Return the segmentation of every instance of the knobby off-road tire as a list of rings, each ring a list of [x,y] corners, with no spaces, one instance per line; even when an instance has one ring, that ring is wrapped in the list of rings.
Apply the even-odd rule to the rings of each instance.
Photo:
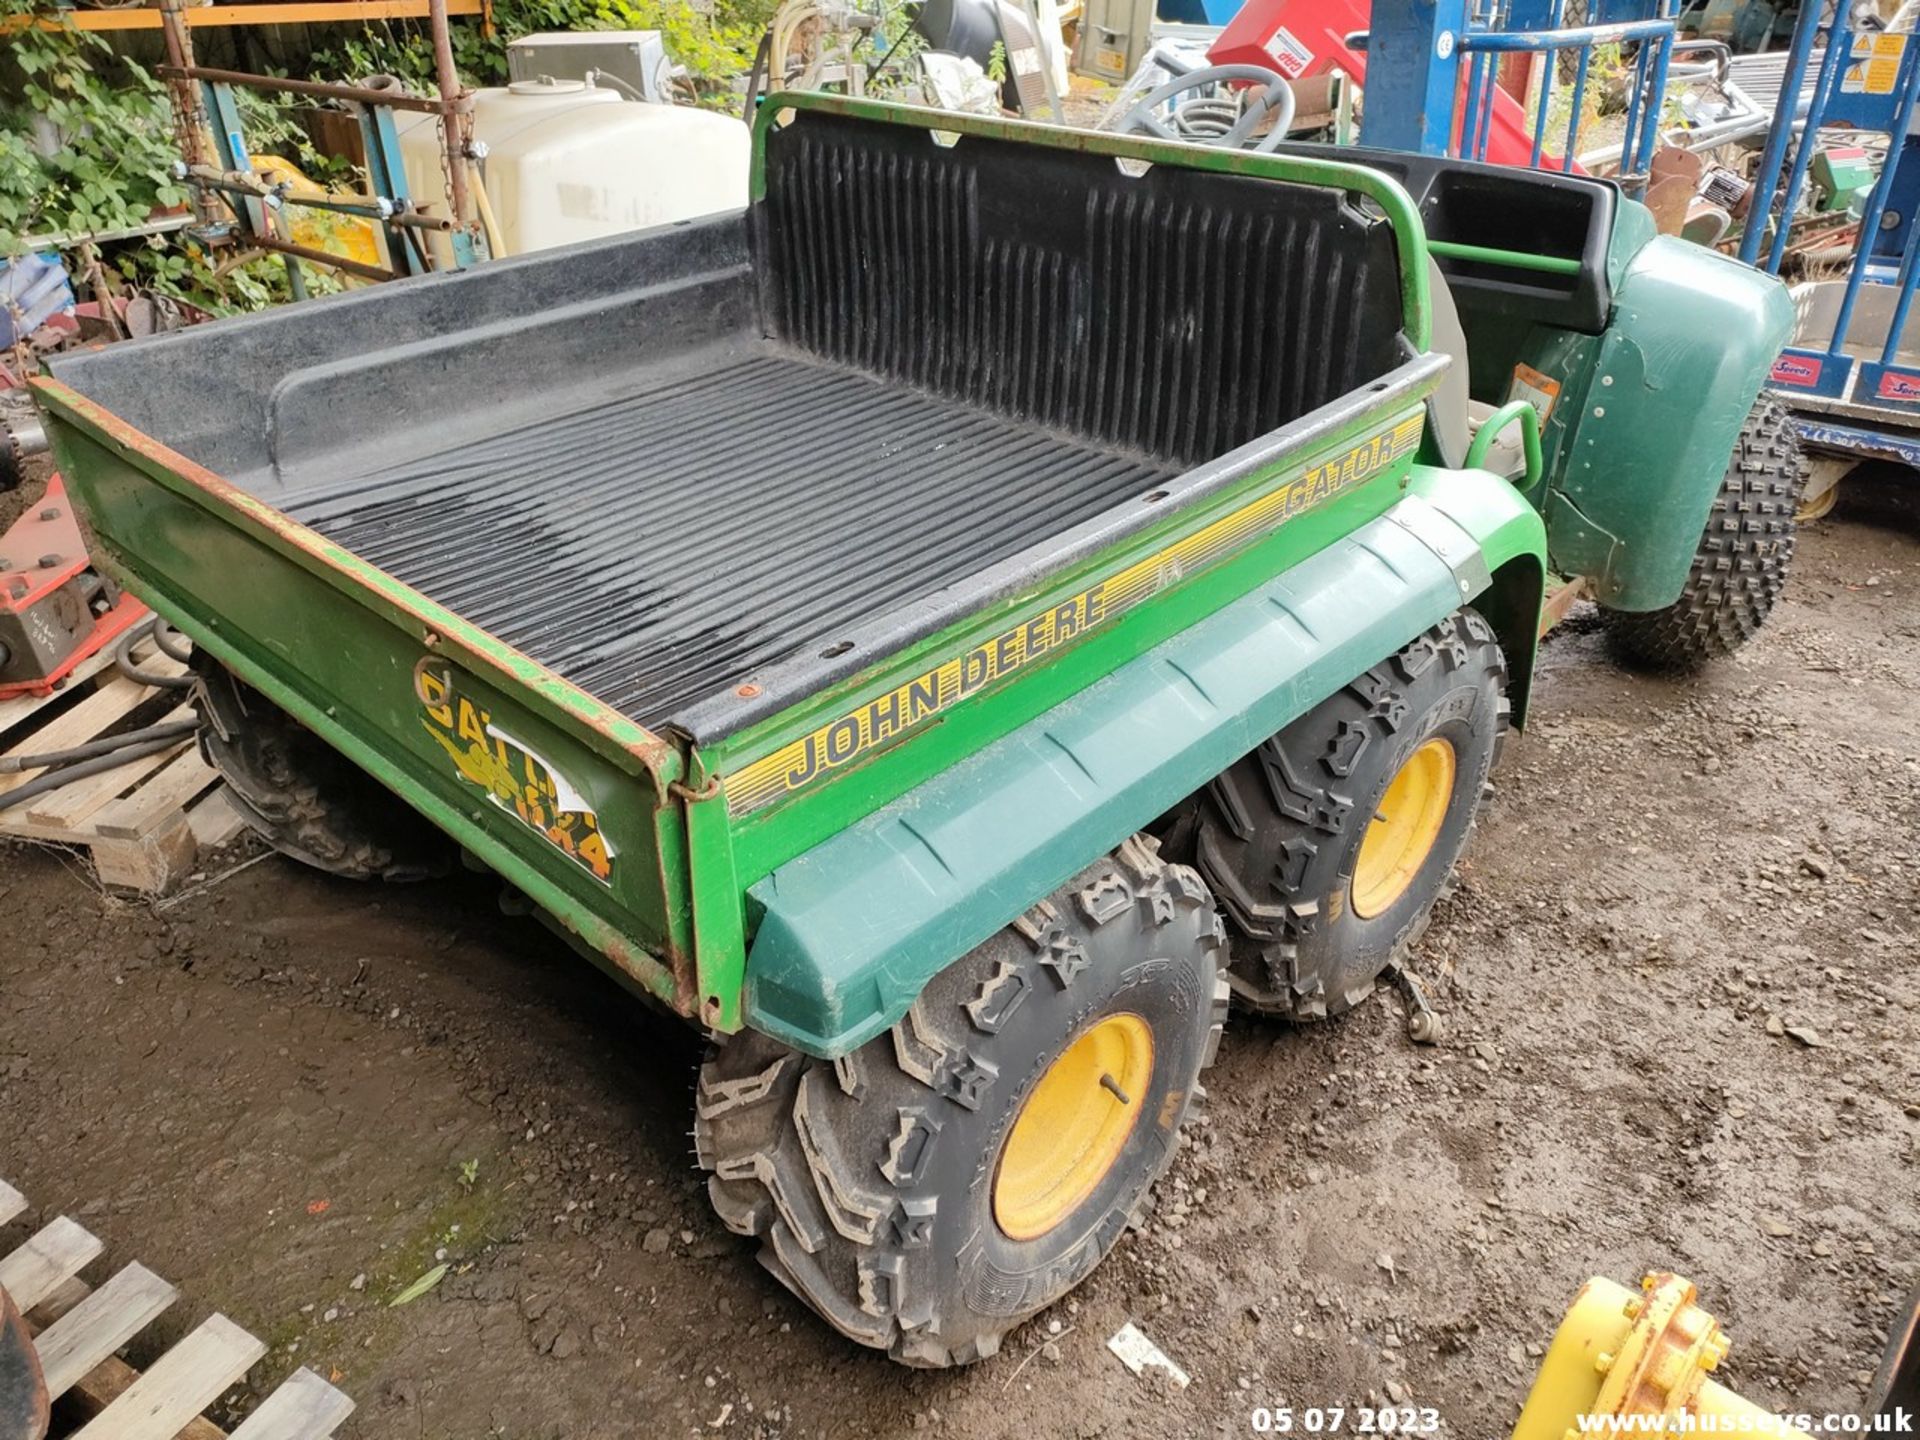
[[[731,1230],[762,1238],[762,1264],[837,1329],[908,1364],[930,1367],[967,1363],[994,1354],[1005,1332],[1066,1293],[1106,1255],[1174,1154],[1180,1122],[1203,1093],[1196,1077],[1213,1056],[1227,1009],[1224,929],[1205,887],[1193,869],[1161,861],[1152,842],[1137,836],[935,978],[898,1025],[838,1062],[817,1061],[750,1031],[720,1045],[703,1067],[696,1104],[696,1144],[715,1208]],[[1124,1141],[1093,1187],[1042,1233],[1015,1239],[1000,1223],[1008,1191],[998,1184],[1004,1149],[1027,1100],[1073,1067],[1053,1063],[1116,1025],[1151,1034],[1151,1072],[1130,1095]]]
[[[1767,618],[1783,590],[1795,548],[1797,507],[1809,469],[1788,411],[1775,400],[1763,395],[1751,412],[1739,436],[1680,597],[1665,609],[1647,612],[1605,611],[1613,648],[1630,663],[1656,670],[1683,671],[1728,655],[1750,640]]]
[[[347,878],[410,881],[446,874],[454,867],[453,843],[324,741],[197,647],[191,660],[207,723],[198,732],[203,755],[221,774],[247,823],[279,852],[321,870]]]
[[[1490,625],[1475,611],[1463,609],[1359,677],[1222,774],[1200,796],[1168,847],[1192,855],[1230,922],[1233,991],[1250,1008],[1302,1020],[1343,1013],[1367,997],[1379,977],[1422,932],[1468,837],[1509,722],[1505,661]],[[1355,873],[1369,837],[1398,778],[1415,773],[1426,781],[1426,807],[1414,813],[1416,847],[1397,852],[1403,866],[1384,869],[1377,849],[1359,880]]]

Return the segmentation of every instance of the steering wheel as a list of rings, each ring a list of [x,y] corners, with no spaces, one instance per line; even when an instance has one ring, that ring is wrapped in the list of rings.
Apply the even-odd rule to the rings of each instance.
[[[1200,67],[1179,75],[1150,91],[1121,116],[1113,131],[1122,134],[1149,134],[1164,140],[1191,144],[1192,137],[1179,133],[1156,113],[1166,102],[1189,91],[1222,84],[1251,82],[1263,87],[1246,106],[1240,118],[1212,143],[1225,148],[1242,148],[1267,113],[1275,116],[1271,131],[1253,147],[1255,153],[1268,153],[1285,140],[1295,113],[1295,95],[1285,78],[1266,68],[1244,63]]]

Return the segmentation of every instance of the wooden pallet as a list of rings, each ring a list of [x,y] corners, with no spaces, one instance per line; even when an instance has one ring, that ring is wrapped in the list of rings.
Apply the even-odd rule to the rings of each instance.
[[[166,893],[193,871],[199,851],[228,843],[244,828],[244,820],[189,736],[176,745],[43,794],[20,806],[0,811],[0,835],[85,848],[103,884],[150,894]],[[133,726],[189,716],[182,692],[130,681],[103,652],[87,659],[53,695],[0,700],[0,755],[30,755],[69,748]],[[161,654],[148,639],[135,647],[132,658],[142,671],[159,675],[183,674],[181,664]],[[42,772],[0,773],[0,796]]]
[[[78,1273],[103,1253],[103,1243],[65,1215],[53,1220],[0,1260],[0,1283],[28,1319],[49,1395],[56,1405],[54,1435],[77,1440],[323,1440],[327,1440],[355,1407],[352,1399],[304,1366],[287,1378],[229,1435],[201,1414],[265,1355],[267,1346],[223,1315],[211,1314],[142,1373],[116,1356],[179,1297],[176,1288],[137,1262],[124,1267],[95,1289]],[[9,1223],[28,1207],[20,1193],[0,1181],[0,1224]]]

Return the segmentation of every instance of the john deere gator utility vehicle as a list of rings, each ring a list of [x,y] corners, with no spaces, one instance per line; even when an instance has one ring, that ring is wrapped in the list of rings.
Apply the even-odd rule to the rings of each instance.
[[[1380,169],[1328,158],[1254,156],[793,95],[763,113],[748,212],[388,286],[56,361],[37,391],[111,572],[195,641],[210,753],[261,831],[287,852],[351,875],[416,874],[455,848],[498,873],[611,972],[709,1033],[695,1128],[715,1207],[784,1282],[844,1333],[920,1366],[972,1361],[1097,1264],[1168,1162],[1236,989],[1251,1005],[1306,1014],[1353,1004],[1419,927],[1466,837],[1503,732],[1525,716],[1552,534],[1622,593],[1669,605],[1789,314],[1775,282],[1639,231],[1605,186],[1554,181],[1553,294],[1493,252],[1440,265],[1489,335],[1527,335],[1524,305],[1584,305],[1610,362],[1574,408],[1606,408],[1620,454],[1660,456],[1660,472],[1593,470],[1549,492],[1534,455],[1516,484],[1463,453],[1464,405],[1432,340],[1439,292],[1425,230],[1457,224],[1456,203],[1519,214],[1541,182],[1507,170],[1458,189],[1436,168],[1422,209]]]

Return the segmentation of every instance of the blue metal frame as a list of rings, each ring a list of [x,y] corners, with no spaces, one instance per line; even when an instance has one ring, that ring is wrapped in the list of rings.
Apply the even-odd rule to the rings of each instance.
[[[245,142],[238,105],[231,88],[226,84],[202,83],[203,98],[220,166],[224,171],[252,175],[253,169],[250,154]],[[275,237],[273,217],[265,200],[239,198],[232,207],[239,223],[249,234]],[[308,297],[299,261],[289,255],[282,257],[288,280],[290,297],[297,301]]]
[[[1502,56],[1526,53],[1555,57],[1568,50],[1579,51],[1566,138],[1557,168],[1572,171],[1582,105],[1596,46],[1638,42],[1622,149],[1621,182],[1632,194],[1643,188],[1660,135],[1660,116],[1676,33],[1668,0],[1614,0],[1600,9],[1604,23],[1562,29],[1565,0],[1479,0],[1471,13],[1466,0],[1414,0],[1408,4],[1376,6],[1372,31],[1365,38],[1371,74],[1391,74],[1394,83],[1370,86],[1362,143],[1429,154],[1486,159],[1498,90],[1497,71]],[[1534,119],[1530,166],[1542,167],[1555,70],[1550,63],[1543,76]],[[1463,62],[1466,67],[1464,105],[1458,105]]]
[[[1803,0],[1790,45],[1781,103],[1764,149],[1739,253],[1742,260],[1778,274],[1787,254],[1791,224],[1825,125],[1888,135],[1888,158],[1867,199],[1832,334],[1823,345],[1789,345],[1774,368],[1772,386],[1790,399],[1795,394],[1841,399],[1898,415],[1920,414],[1920,368],[1897,363],[1901,336],[1920,285],[1920,228],[1913,213],[1920,207],[1920,147],[1907,135],[1920,108],[1920,36],[1889,37],[1882,31],[1856,31],[1846,4],[1823,20],[1818,0]],[[1899,292],[1876,361],[1859,359],[1848,349],[1864,285],[1894,285]],[[1878,46],[1892,39],[1903,45],[1892,86],[1874,90],[1866,79],[1850,88],[1848,79],[1861,39]],[[1796,137],[1796,107],[1788,102],[1803,87],[1816,44],[1824,39],[1812,104]]]

